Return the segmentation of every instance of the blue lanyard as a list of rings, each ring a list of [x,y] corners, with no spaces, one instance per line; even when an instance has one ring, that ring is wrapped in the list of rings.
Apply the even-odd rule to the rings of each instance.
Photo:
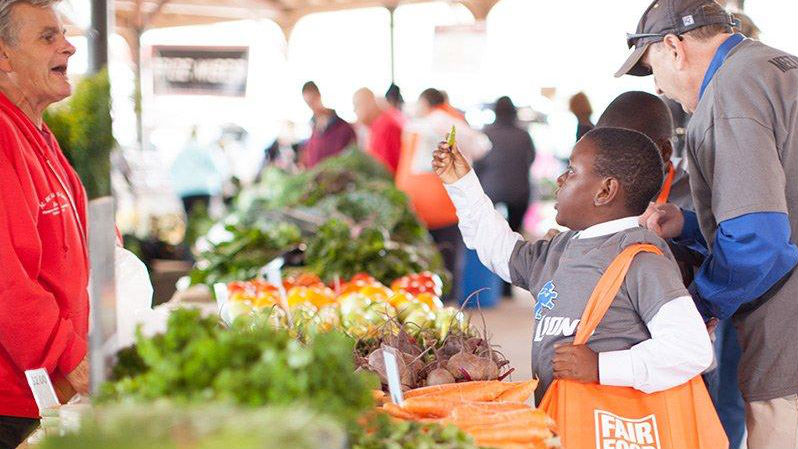
[[[721,66],[731,50],[737,45],[745,39],[745,38],[742,34],[736,33],[723,42],[716,52],[706,72],[700,89],[699,100],[703,97],[704,92],[717,71]]]

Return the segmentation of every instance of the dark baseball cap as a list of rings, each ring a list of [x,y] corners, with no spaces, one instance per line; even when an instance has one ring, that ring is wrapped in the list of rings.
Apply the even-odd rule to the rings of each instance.
[[[732,26],[737,22],[719,4],[712,0],[655,0],[646,10],[640,19],[635,34],[627,34],[627,43],[630,49],[634,46],[634,50],[620,69],[616,72],[615,77],[619,77],[625,74],[637,76],[646,76],[651,74],[651,70],[641,65],[640,60],[651,43],[661,42],[667,34],[680,35],[695,29],[708,25],[723,24]]]

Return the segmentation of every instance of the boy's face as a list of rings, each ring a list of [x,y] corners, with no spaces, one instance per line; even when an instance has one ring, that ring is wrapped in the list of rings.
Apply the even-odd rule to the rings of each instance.
[[[557,178],[556,202],[555,207],[557,211],[556,220],[559,224],[574,230],[582,230],[595,223],[595,197],[600,190],[603,179],[594,173],[593,169],[596,150],[592,142],[588,139],[581,139],[575,146],[569,161],[569,165],[564,173]]]

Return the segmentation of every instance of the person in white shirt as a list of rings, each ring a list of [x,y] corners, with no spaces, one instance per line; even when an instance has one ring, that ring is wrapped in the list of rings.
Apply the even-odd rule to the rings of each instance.
[[[459,150],[441,142],[434,154],[433,168],[444,183],[457,211],[460,229],[467,247],[475,249],[483,263],[502,278],[537,295],[534,309],[536,324],[532,353],[533,372],[541,378],[536,395],[539,401],[554,378],[607,385],[632,387],[647,393],[668,389],[686,382],[706,369],[712,362],[712,348],[707,330],[689,294],[683,285],[678,269],[665,241],[638,225],[638,218],[659,191],[663,180],[663,163],[656,146],[648,137],[635,131],[616,128],[596,128],[585,135],[575,146],[566,172],[558,178],[557,222],[573,230],[556,235],[551,241],[528,242],[512,231],[484,193],[476,176]],[[624,248],[637,243],[648,243],[659,247],[665,256],[645,253],[636,257],[612,305],[586,345],[571,345],[572,340],[589,297],[605,269]]]

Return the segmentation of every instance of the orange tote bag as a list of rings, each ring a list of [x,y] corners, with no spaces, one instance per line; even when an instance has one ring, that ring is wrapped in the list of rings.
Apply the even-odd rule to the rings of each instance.
[[[565,380],[554,380],[541,401],[540,408],[556,421],[563,447],[570,449],[728,449],[728,441],[702,379],[697,376],[685,384],[660,392],[647,394],[633,388],[587,384]],[[648,244],[637,244],[626,248],[608,267],[591,295],[576,333],[574,344],[585,344],[605,314],[617,293],[636,254],[646,252],[662,255],[658,247]]]

